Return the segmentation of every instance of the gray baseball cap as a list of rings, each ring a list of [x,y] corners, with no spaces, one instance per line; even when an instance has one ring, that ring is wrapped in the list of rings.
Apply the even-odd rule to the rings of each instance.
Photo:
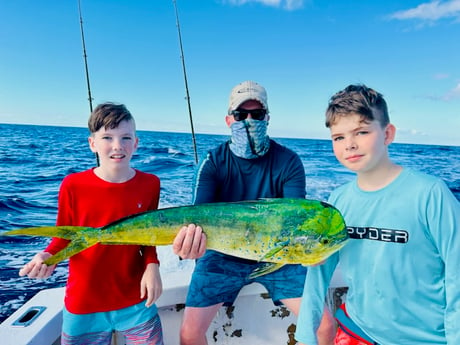
[[[244,81],[233,88],[230,95],[229,102],[229,107],[228,112],[230,115],[232,111],[237,109],[241,104],[249,100],[255,100],[260,102],[264,108],[268,113],[267,93],[264,87],[253,81]]]

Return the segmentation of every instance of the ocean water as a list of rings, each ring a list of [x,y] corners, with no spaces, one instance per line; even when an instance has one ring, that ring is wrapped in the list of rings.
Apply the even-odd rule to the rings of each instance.
[[[51,225],[55,223],[58,187],[63,178],[70,173],[85,170],[95,165],[95,159],[88,147],[87,141],[88,131],[84,128],[0,124],[0,230],[0,234],[5,231],[21,227]],[[141,170],[156,174],[161,180],[160,208],[191,204],[192,183],[195,166],[191,134],[139,131],[140,146],[133,160],[133,166]],[[67,270],[66,263],[61,263],[48,280],[34,280],[18,276],[19,268],[47,245],[48,239],[28,237],[0,237],[0,323],[40,290],[65,285]],[[332,189],[352,179],[353,174],[342,168],[333,155],[330,140],[293,139],[275,138],[278,142],[296,151],[300,156],[305,167],[308,198],[326,200]],[[460,147],[427,145],[391,144],[390,151],[393,160],[405,166],[415,168],[442,178],[460,201]],[[208,149],[228,140],[228,136],[197,134],[196,139],[198,156],[202,157]],[[179,264],[185,265],[187,261],[178,263],[169,246],[158,248],[163,270],[175,270]]]

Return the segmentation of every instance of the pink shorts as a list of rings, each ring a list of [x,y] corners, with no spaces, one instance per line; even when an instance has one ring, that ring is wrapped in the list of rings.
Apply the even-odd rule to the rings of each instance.
[[[334,345],[368,345],[371,343],[367,342],[364,342],[346,333],[339,327],[336,334],[335,338]]]
[[[347,313],[345,304],[342,304],[337,310],[335,314],[335,318],[338,324],[338,327],[335,339],[334,345],[379,345],[371,339],[367,335],[359,326],[354,323]]]

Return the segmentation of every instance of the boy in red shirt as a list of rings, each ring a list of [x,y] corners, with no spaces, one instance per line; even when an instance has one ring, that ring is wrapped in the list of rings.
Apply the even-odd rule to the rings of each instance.
[[[97,244],[69,258],[69,273],[66,288],[61,344],[110,344],[113,331],[118,331],[125,335],[127,344],[163,344],[161,324],[155,303],[163,291],[156,248],[152,246]],[[160,195],[160,179],[156,176],[130,167],[131,159],[138,146],[134,118],[123,104],[105,103],[95,108],[87,122],[91,134],[88,139],[90,148],[98,157],[100,166],[85,171],[71,174],[64,178],[59,191],[57,225],[101,227],[120,218],[140,212],[157,209]],[[54,237],[47,248],[38,254],[19,271],[20,276],[27,275],[31,278],[48,278],[56,267],[46,265],[42,262],[67,246],[68,240]],[[205,240],[200,228],[191,225],[182,228],[174,244],[174,251],[186,259],[201,256],[205,249]]]

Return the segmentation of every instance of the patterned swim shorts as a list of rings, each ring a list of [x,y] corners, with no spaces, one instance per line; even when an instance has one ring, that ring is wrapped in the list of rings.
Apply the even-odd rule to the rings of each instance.
[[[186,302],[186,306],[193,307],[206,307],[221,303],[227,306],[232,305],[241,289],[246,285],[255,282],[262,284],[267,290],[276,305],[281,305],[280,300],[292,298],[297,298],[302,296],[307,268],[301,265],[286,265],[271,273],[254,278],[248,276],[255,270],[259,268],[264,267],[265,263],[242,259],[222,254],[209,249],[204,256],[198,260],[191,281]]]
[[[155,345],[163,345],[162,328],[156,305],[146,308],[144,300],[143,302],[129,307],[113,311],[84,314],[76,314],[70,313],[65,307],[63,310],[63,325],[61,337],[61,345],[79,345],[83,344],[88,345],[94,344],[101,345],[103,344],[110,345],[113,331],[118,331],[125,336],[126,341],[126,345],[136,344]]]

